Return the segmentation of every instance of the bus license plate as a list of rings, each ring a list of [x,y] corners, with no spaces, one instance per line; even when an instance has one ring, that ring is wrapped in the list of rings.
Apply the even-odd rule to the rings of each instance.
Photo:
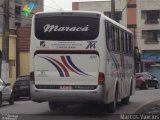
[[[63,90],[71,90],[72,88],[72,86],[60,86],[60,89]]]

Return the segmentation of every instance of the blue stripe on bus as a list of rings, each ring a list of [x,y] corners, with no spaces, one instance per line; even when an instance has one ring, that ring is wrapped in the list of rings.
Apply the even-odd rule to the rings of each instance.
[[[52,61],[44,57],[41,58],[43,58],[50,62],[51,64],[55,66],[55,67],[58,71],[60,75],[60,77],[64,77],[64,74],[60,67],[58,66]]]

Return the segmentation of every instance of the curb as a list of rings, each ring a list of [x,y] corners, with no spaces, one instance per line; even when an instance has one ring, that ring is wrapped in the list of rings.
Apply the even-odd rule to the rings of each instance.
[[[133,110],[133,114],[142,114],[146,112],[147,112],[148,108],[152,108],[154,106],[158,103],[160,103],[160,100],[155,100],[157,101],[151,101],[147,103],[143,104],[134,111]]]

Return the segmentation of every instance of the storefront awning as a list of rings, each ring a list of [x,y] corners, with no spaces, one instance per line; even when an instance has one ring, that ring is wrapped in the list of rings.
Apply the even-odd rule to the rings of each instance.
[[[143,53],[142,56],[142,62],[146,63],[147,64],[151,64],[160,63],[160,53],[148,52],[147,53]]]
[[[156,62],[152,60],[142,60],[142,64],[143,63],[147,65],[152,65],[156,64]]]
[[[160,67],[160,64],[153,64],[155,65],[150,65],[153,67]]]

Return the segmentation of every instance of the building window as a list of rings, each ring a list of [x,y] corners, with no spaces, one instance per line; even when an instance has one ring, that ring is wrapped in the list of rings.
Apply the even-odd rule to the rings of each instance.
[[[146,19],[145,20],[145,24],[156,24],[160,23],[158,22],[160,11],[156,10],[151,10],[149,11],[142,11],[142,18]]]
[[[21,27],[21,23],[17,22],[15,22],[15,27]]]
[[[136,8],[137,7],[136,4],[127,4],[127,8]]]
[[[156,30],[149,30],[147,31],[142,31],[142,38],[144,39],[145,43],[157,43],[160,36],[160,31]]]
[[[17,20],[21,20],[21,6],[15,6],[15,19]]]

